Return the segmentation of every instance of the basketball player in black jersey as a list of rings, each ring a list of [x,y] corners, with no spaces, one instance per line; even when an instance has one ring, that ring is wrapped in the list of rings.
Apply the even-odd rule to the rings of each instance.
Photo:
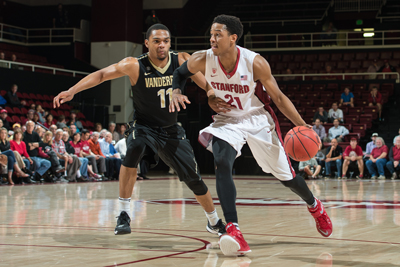
[[[172,100],[172,77],[174,70],[191,57],[186,53],[177,53],[170,50],[170,32],[167,27],[161,24],[155,24],[147,30],[145,44],[149,51],[137,58],[128,57],[117,63],[88,75],[68,90],[60,93],[53,100],[54,107],[71,100],[76,93],[93,87],[105,81],[119,78],[128,75],[132,86],[133,102],[135,112],[133,121],[128,124],[128,129],[125,133],[127,144],[127,152],[120,171],[119,182],[119,200],[120,212],[114,234],[131,234],[130,221],[130,201],[137,175],[137,166],[141,159],[149,148],[159,155],[162,160],[176,171],[180,180],[184,182],[193,192],[197,200],[202,206],[205,211],[208,221],[206,229],[212,233],[217,234],[225,228],[214,207],[212,199],[207,187],[201,178],[191,145],[186,138],[184,129],[177,124],[177,112],[169,112],[169,107]],[[200,87],[205,88],[207,82],[202,74],[191,77]],[[183,107],[185,102],[190,103],[186,96],[178,94],[174,100],[178,108],[180,103]]]

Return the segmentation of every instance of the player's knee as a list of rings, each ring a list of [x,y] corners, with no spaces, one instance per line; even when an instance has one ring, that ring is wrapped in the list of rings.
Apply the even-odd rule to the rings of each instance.
[[[298,179],[303,179],[300,174],[296,174],[296,175],[293,179],[289,180],[284,180],[286,181],[280,180],[280,182],[286,187],[291,188],[295,188],[298,184]]]
[[[195,195],[200,196],[205,195],[208,191],[208,189],[203,180],[199,180],[201,181],[196,181],[186,182],[186,183],[190,190],[192,190]]]

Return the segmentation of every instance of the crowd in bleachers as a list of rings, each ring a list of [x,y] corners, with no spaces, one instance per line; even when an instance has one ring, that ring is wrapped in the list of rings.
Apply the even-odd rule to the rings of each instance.
[[[107,131],[100,123],[93,124],[91,121],[87,121],[82,113],[73,111],[71,106],[64,104],[57,110],[53,109],[52,102],[53,96],[37,94],[18,93],[18,86],[13,84],[8,92],[2,91],[0,99],[0,164],[2,168],[2,184],[49,182],[94,181],[113,179],[118,179],[122,159],[126,152],[124,133],[126,129],[125,125],[118,126],[118,133],[115,123],[110,123]]]
[[[390,148],[381,137],[378,136],[378,133],[373,133],[371,137],[372,141],[367,144],[364,151],[358,144],[358,138],[352,137],[348,145],[344,147],[339,145],[338,137],[332,139],[326,148],[322,142],[316,156],[308,161],[300,162],[298,169],[305,178],[314,179],[325,177],[325,179],[334,178],[341,179],[345,179],[354,177],[358,179],[362,179],[369,178],[373,180],[377,179],[384,180],[389,177],[393,180],[397,179],[400,171],[400,135],[394,137],[393,143]],[[318,120],[317,124],[321,123]]]

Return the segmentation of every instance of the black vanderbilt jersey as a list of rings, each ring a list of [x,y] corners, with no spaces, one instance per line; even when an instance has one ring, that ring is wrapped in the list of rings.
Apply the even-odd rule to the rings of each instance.
[[[137,58],[140,66],[140,73],[136,85],[132,86],[132,91],[134,110],[134,115],[133,119],[138,123],[143,125],[147,125],[151,127],[163,127],[172,125],[177,122],[177,110],[173,113],[169,113],[169,105],[172,98],[172,82],[174,69],[179,68],[178,53],[173,51],[169,51],[169,60],[166,66],[162,69],[154,65],[150,60],[147,53],[142,55]]]

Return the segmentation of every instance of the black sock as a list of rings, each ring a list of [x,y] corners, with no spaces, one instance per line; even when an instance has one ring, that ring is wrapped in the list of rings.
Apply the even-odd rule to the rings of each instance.
[[[232,175],[233,164],[235,160],[237,153],[235,149],[225,141],[213,136],[213,149],[214,159],[216,178],[216,184],[217,192],[223,211],[226,222],[229,223],[229,222],[236,223],[238,222],[236,207],[236,190]]]
[[[314,197],[303,178],[298,174],[292,180],[286,181],[281,181],[281,182],[284,186],[289,188],[295,193],[299,196],[309,205],[313,205],[315,201]]]

